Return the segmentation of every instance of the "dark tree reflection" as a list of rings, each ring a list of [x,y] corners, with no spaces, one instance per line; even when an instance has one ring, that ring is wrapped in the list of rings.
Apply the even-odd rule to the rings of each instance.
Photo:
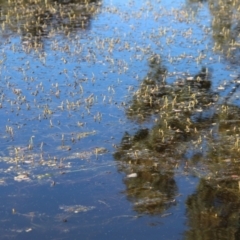
[[[3,31],[8,32],[21,34],[23,38],[23,42],[28,43],[28,47],[42,47],[42,37],[49,37],[59,33],[68,35],[80,29],[87,29],[90,27],[91,19],[98,11],[98,10],[101,5],[101,1],[97,0],[76,1],[76,0],[61,1],[45,0],[47,1],[37,0],[25,0],[21,1],[17,0],[7,1],[2,0],[1,9],[1,19],[0,21]]]
[[[240,0],[210,0],[206,1],[198,0],[187,0],[189,7],[189,3],[193,5],[197,3],[201,3],[206,2],[211,14],[212,18],[212,22],[211,27],[212,37],[214,41],[214,45],[213,49],[216,51],[221,52],[232,62],[230,63],[235,63],[239,64],[240,50],[240,18],[239,20],[240,12]]]
[[[133,202],[134,208],[137,212],[142,213],[157,214],[162,212],[173,204],[175,204],[175,200],[174,198],[177,192],[177,188],[172,169],[174,166],[174,161],[168,164],[164,158],[159,156],[156,151],[152,152],[147,148],[148,142],[148,129],[140,129],[136,134],[132,136],[127,133],[123,137],[121,146],[115,154],[115,159],[119,161],[119,170],[128,174],[123,182],[126,184],[126,194],[129,200]],[[132,173],[137,174],[137,177],[130,177]]]
[[[239,208],[240,200],[239,196],[240,168],[239,154],[240,150],[240,108],[230,103],[231,96],[238,90],[232,91],[224,98],[219,98],[218,94],[214,93],[211,88],[211,77],[213,73],[204,67],[199,72],[192,76],[188,75],[172,84],[167,84],[166,74],[167,70],[162,64],[160,56],[154,55],[149,60],[149,72],[140,85],[138,90],[134,94],[129,107],[126,112],[128,117],[139,125],[139,130],[133,134],[125,133],[119,146],[114,156],[118,163],[118,169],[126,174],[125,181],[127,198],[133,203],[134,210],[140,213],[160,214],[171,206],[177,203],[176,198],[178,191],[177,184],[173,178],[177,167],[200,178],[200,183],[194,195],[190,196],[187,202],[187,210],[190,230],[186,233],[187,239],[233,239],[239,233]],[[141,128],[142,123],[151,121],[154,119],[153,127],[148,128]],[[236,90],[240,86],[236,83]]]
[[[189,197],[187,201],[187,213],[190,230],[186,232],[186,239],[212,239],[216,240],[227,239],[239,239],[239,233],[240,201],[239,188],[238,181],[234,181],[231,179],[212,179],[206,180],[202,179],[200,182],[196,193]]]
[[[154,115],[155,122],[151,129],[145,129],[140,127],[138,131],[132,134],[126,132],[119,147],[114,156],[118,163],[119,170],[126,173],[126,178],[124,182],[126,185],[126,193],[129,200],[133,202],[134,209],[141,213],[158,214],[162,212],[172,205],[176,203],[177,187],[174,177],[174,170],[186,161],[186,153],[190,150],[196,153],[202,145],[201,137],[206,130],[210,127],[213,120],[212,114],[201,114],[206,110],[210,110],[215,103],[216,96],[211,90],[211,75],[206,68],[202,68],[200,72],[192,76],[189,76],[171,85],[166,84],[166,69],[162,64],[160,56],[154,54],[149,60],[149,72],[140,85],[139,90],[135,92],[130,106],[127,110],[127,116],[131,119],[140,123],[147,121]],[[196,141],[195,147],[192,146],[192,141]]]
[[[201,179],[197,191],[187,199],[187,214],[189,219],[188,224],[190,229],[186,233],[186,239],[239,239],[239,235],[240,197],[239,193],[240,189],[240,167],[239,154],[240,150],[239,143],[240,124],[239,120],[240,114],[240,110],[237,106],[222,104],[216,115],[217,125],[213,132],[213,137],[208,140],[208,149],[204,158],[201,159],[201,164],[206,170]]]

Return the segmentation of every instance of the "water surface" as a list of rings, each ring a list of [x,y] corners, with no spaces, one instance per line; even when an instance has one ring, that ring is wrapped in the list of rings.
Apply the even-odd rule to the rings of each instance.
[[[0,131],[1,145],[0,150],[1,224],[0,228],[2,239],[83,239],[169,239],[238,239],[239,231],[239,113],[239,23],[239,1],[129,1],[125,2],[117,1],[19,1],[1,1],[0,98]]]

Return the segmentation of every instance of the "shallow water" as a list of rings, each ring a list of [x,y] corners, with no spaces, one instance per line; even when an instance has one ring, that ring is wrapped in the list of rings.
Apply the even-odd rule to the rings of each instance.
[[[0,230],[2,239],[85,239],[171,239],[238,239],[239,233],[239,110],[239,35],[238,18],[239,1],[224,2],[216,1],[127,1],[60,1],[1,1],[0,94],[0,136],[1,142],[0,153],[1,223]]]

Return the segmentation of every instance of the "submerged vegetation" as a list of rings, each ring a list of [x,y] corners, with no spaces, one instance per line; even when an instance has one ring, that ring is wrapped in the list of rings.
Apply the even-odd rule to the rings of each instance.
[[[184,232],[184,239],[239,239],[240,141],[240,115],[239,88],[240,84],[239,59],[239,20],[240,2],[236,0],[226,1],[214,0],[204,1],[190,0],[172,5],[165,1],[130,1],[126,4],[98,1],[2,0],[0,12],[1,47],[0,52],[0,111],[1,115],[0,124],[0,185],[5,193],[1,200],[7,204],[0,208],[5,224],[0,228],[1,236],[17,237],[21,234],[39,234],[39,239],[50,232],[57,237],[64,233],[72,237],[81,232],[85,238],[104,238],[108,228],[116,235],[119,227],[115,220],[127,227],[136,229],[154,239],[161,234],[170,239],[175,239]],[[187,223],[178,233],[164,230],[161,226],[152,230],[158,223],[168,224],[164,217],[174,220],[174,225]],[[173,215],[181,207],[181,217]],[[129,231],[125,230],[123,237],[130,238]],[[190,190],[193,181],[196,189]],[[180,184],[185,179],[185,185]],[[13,201],[17,197],[19,202]]]

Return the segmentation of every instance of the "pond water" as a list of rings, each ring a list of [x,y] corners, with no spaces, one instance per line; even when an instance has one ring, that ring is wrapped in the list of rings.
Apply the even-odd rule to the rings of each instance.
[[[76,0],[7,0],[1,0],[0,17],[0,137],[1,141],[0,152],[1,223],[0,228],[1,239],[113,239],[231,239],[240,239],[240,106],[239,97],[240,75],[239,67],[240,47],[240,0],[216,0],[202,1],[198,0],[160,1]]]

